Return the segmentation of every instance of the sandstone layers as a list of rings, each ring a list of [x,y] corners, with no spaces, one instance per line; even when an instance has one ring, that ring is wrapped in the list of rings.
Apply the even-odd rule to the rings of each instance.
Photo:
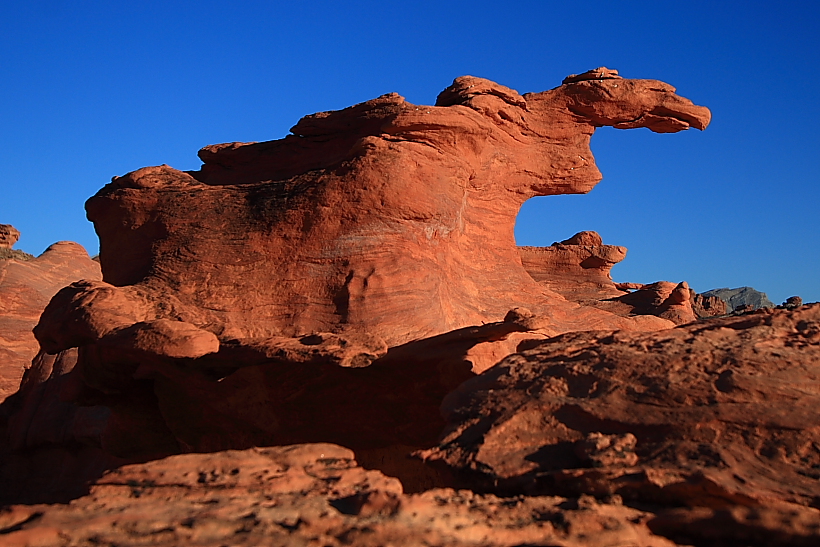
[[[101,280],[100,266],[90,258],[83,247],[73,242],[59,242],[52,245],[37,258],[27,257],[24,253],[11,249],[19,237],[19,232],[10,225],[0,225],[0,250],[10,250],[25,256],[8,254],[8,258],[0,257],[0,402],[18,389],[24,368],[29,367],[40,346],[31,332],[44,308],[54,294],[69,283],[82,279]]]
[[[185,173],[166,166],[145,168],[115,179],[86,203],[100,238],[103,278],[74,282],[52,298],[34,331],[42,347],[15,393],[0,408],[7,441],[2,448],[1,484],[0,539],[22,545],[306,544],[561,545],[670,545],[684,543],[814,544],[820,531],[815,488],[820,457],[816,424],[819,309],[813,306],[693,323],[698,315],[717,314],[717,303],[697,298],[684,282],[615,287],[607,272],[624,254],[589,231],[544,250],[516,248],[512,232],[519,205],[534,195],[587,192],[601,179],[588,146],[591,133],[602,125],[667,132],[706,127],[710,115],[658,81],[621,79],[614,70],[599,69],[568,78],[555,90],[524,95],[484,79],[460,77],[430,106],[411,105],[393,93],[347,109],[305,117],[280,141],[215,145],[201,149],[202,170]],[[69,507],[42,505],[72,499]]]
[[[285,139],[260,143],[231,143],[205,147],[199,154],[204,164],[197,172],[181,172],[166,166],[144,168],[114,180],[88,201],[86,209],[100,236],[100,257],[105,283],[80,285],[65,292],[44,318],[36,335],[49,353],[85,345],[117,329],[164,319],[190,324],[225,341],[301,336],[317,332],[352,333],[380,337],[389,346],[503,318],[508,310],[520,306],[553,316],[552,333],[595,327],[652,329],[669,325],[653,318],[628,319],[567,303],[534,282],[521,265],[512,230],[521,204],[533,196],[588,192],[601,178],[588,144],[596,127],[648,128],[659,133],[707,126],[710,111],[676,95],[672,86],[653,80],[601,79],[592,73],[552,90],[524,95],[484,79],[462,76],[439,95],[436,106],[412,105],[394,93],[336,112],[321,113],[303,118]],[[62,327],[75,308],[87,315],[70,334]]]

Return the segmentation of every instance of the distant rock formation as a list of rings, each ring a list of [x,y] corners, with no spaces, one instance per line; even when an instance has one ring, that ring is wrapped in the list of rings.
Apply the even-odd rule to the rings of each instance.
[[[548,247],[520,246],[519,251],[523,265],[532,278],[548,289],[561,295],[568,300],[607,311],[624,317],[653,315],[670,321],[676,324],[686,324],[699,318],[726,315],[726,305],[718,297],[706,297],[697,294],[684,282],[676,284],[664,281],[648,284],[612,282],[610,271],[612,266],[625,258],[628,249],[620,246],[604,245],[601,236],[593,231],[583,231],[568,239]]]
[[[798,308],[803,305],[803,299],[799,296],[793,296],[788,298],[785,302],[781,304],[778,308],[783,309],[788,309],[792,310]]]
[[[29,260],[33,258],[33,255],[17,250],[13,249],[14,244],[19,240],[20,232],[11,225],[4,224],[0,224],[0,260],[10,259],[23,260]]]
[[[765,293],[758,291],[751,287],[741,287],[733,289],[725,288],[714,289],[701,293],[705,296],[715,296],[726,302],[730,313],[744,307],[751,310],[763,308],[774,308],[775,304],[771,301]]]
[[[0,402],[18,389],[24,371],[38,352],[39,345],[32,332],[49,300],[65,285],[81,279],[99,280],[102,276],[99,264],[91,260],[83,247],[74,242],[59,242],[52,245],[41,255],[35,258],[30,255],[20,258],[13,254],[0,260]],[[9,246],[0,248],[0,252],[21,253],[10,248],[19,236],[19,232],[7,225],[0,225],[0,242]]]
[[[720,316],[727,315],[729,312],[728,304],[724,300],[717,296],[701,293],[694,294],[692,302],[693,310],[699,318],[715,317]]]
[[[533,279],[549,289],[562,295],[568,300],[580,303],[624,295],[622,290],[617,289],[610,275],[611,268],[625,258],[627,251],[625,247],[604,245],[600,235],[593,231],[584,231],[576,234],[570,238],[547,247],[518,246],[523,266]]]

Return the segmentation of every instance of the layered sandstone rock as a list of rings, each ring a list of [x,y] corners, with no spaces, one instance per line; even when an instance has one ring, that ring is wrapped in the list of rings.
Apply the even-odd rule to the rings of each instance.
[[[610,272],[611,268],[626,257],[626,247],[605,245],[598,233],[591,231],[583,231],[570,238],[547,247],[522,246],[518,248],[524,268],[534,280],[571,301],[585,303],[607,298],[623,296],[625,292],[618,289],[612,280]]]
[[[818,486],[820,460],[820,304],[793,310],[761,311],[739,317],[712,319],[656,333],[592,332],[567,334],[535,344],[459,387],[443,402],[449,425],[441,445],[424,453],[428,461],[442,462],[462,473],[462,479],[499,493],[619,495],[628,500],[665,506],[702,507],[703,511],[678,515],[676,525],[668,515],[657,522],[657,529],[688,536],[702,534],[737,538],[758,537],[756,544],[766,544],[779,534],[796,534],[804,517],[811,525],[796,544],[807,544],[820,538]],[[687,530],[683,523],[702,520],[717,528],[724,521],[729,530]],[[782,515],[782,526],[756,536],[755,527],[765,529],[776,515]]]
[[[660,133],[707,126],[710,111],[676,95],[672,86],[653,80],[581,78],[546,92],[523,94],[481,78],[461,77],[440,95],[435,106],[412,105],[394,93],[336,112],[321,113],[303,118],[286,138],[272,142],[212,145],[201,150],[202,170],[184,173],[165,166],[145,168],[115,179],[87,202],[87,212],[101,238],[100,258],[106,284],[75,288],[75,302],[96,301],[82,313],[95,337],[134,323],[171,319],[211,332],[222,341],[304,336],[315,332],[364,333],[382,338],[389,346],[471,325],[501,320],[509,309],[523,305],[537,314],[550,313],[555,333],[589,327],[639,329],[661,328],[669,324],[646,318],[634,320],[567,303],[532,280],[521,265],[512,231],[520,205],[533,196],[588,192],[601,178],[589,148],[590,135],[600,126],[645,127]],[[53,314],[40,326],[39,337],[50,352],[68,348],[56,340],[63,320]]]
[[[32,330],[50,299],[64,286],[79,279],[101,280],[100,265],[91,259],[83,247],[73,242],[60,242],[52,245],[39,257],[23,260],[12,258],[0,260],[0,401],[18,389],[24,369],[28,367],[38,350],[38,343],[32,334]],[[4,240],[10,250],[20,233],[7,225],[0,225],[0,245]]]
[[[330,441],[354,449],[357,460],[401,478],[405,492],[422,492],[452,479],[408,454],[432,446],[445,424],[438,405],[462,383],[513,352],[536,346],[553,335],[590,328],[655,331],[673,326],[672,320],[582,306],[541,284],[525,270],[512,231],[520,204],[532,196],[588,192],[601,179],[588,145],[596,127],[647,128],[659,133],[706,127],[710,114],[655,80],[625,80],[605,68],[568,79],[562,86],[542,93],[521,95],[492,81],[460,77],[430,106],[411,105],[394,93],[336,112],[303,117],[289,137],[265,143],[223,143],[201,149],[201,171],[182,173],[167,166],[149,167],[114,179],[86,204],[100,238],[103,281],[89,275],[58,292],[45,309],[35,332],[41,348],[19,391],[1,407],[8,441],[1,471],[3,501],[69,501],[106,469],[183,453]],[[655,546],[669,543],[647,532],[646,521],[652,515],[610,503],[537,497],[512,502],[493,497],[434,490],[414,497],[395,489],[388,479],[359,470],[347,448],[322,448],[335,455],[280,467],[310,467],[311,473],[288,475],[279,468],[281,452],[265,452],[261,457],[275,460],[273,486],[250,471],[273,465],[256,459],[260,452],[191,455],[115,472],[118,483],[98,481],[90,496],[68,508],[10,514],[10,537],[23,541],[120,542],[122,530],[143,542],[253,542],[264,534],[278,534],[277,541],[401,542],[430,533],[429,543],[635,543]],[[595,437],[580,448],[589,460],[605,464],[642,439]],[[191,492],[191,483],[234,489],[210,514],[203,504],[217,492]],[[278,521],[256,492],[292,517]],[[664,299],[670,313],[681,307],[674,290]],[[95,525],[76,526],[81,514],[98,514]],[[144,518],[122,518],[126,508],[146,511]],[[588,237],[566,245],[604,247]],[[352,492],[332,493],[334,485],[351,485]],[[120,499],[123,505],[106,507],[107,500]]]

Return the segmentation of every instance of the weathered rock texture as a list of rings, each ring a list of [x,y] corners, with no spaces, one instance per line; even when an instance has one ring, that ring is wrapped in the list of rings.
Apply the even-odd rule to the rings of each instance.
[[[11,225],[4,224],[0,224],[0,249],[11,249],[19,239],[20,235],[19,231]]]
[[[605,310],[620,316],[654,315],[677,324],[683,324],[702,318],[727,315],[727,304],[717,296],[697,294],[684,282],[678,284],[662,281],[651,284],[613,283],[610,272],[612,266],[625,258],[627,249],[620,246],[604,245],[600,235],[591,231],[577,233],[571,238],[548,247],[519,247],[522,264],[532,278],[545,287],[571,301]]]
[[[624,295],[624,291],[617,289],[609,273],[613,266],[624,259],[627,251],[625,247],[604,244],[599,234],[593,231],[583,231],[570,238],[547,247],[519,246],[519,251],[524,268],[534,280],[571,301],[582,303]]]
[[[102,278],[99,264],[91,260],[83,247],[73,242],[60,242],[52,245],[39,257],[24,261],[13,259],[0,260],[0,402],[17,389],[24,371],[37,353],[39,345],[32,332],[44,308],[57,291],[69,283],[81,279],[98,280]],[[18,232],[12,228],[9,248],[16,240]],[[0,243],[2,243],[3,233],[9,226],[0,224]]]
[[[34,258],[32,255],[12,248],[19,239],[20,233],[17,229],[10,225],[0,224],[0,260],[10,259],[27,260]]]
[[[568,500],[558,497],[503,498],[438,488],[416,495],[405,495],[398,480],[357,467],[352,451],[330,444],[316,444],[203,454],[190,454],[118,469],[98,480],[88,495],[68,505],[13,506],[0,511],[0,541],[5,547],[98,545],[141,546],[194,545],[198,546],[247,545],[364,546],[409,545],[464,546],[562,545],[567,546],[673,546],[672,542],[651,532],[646,523],[653,515],[617,504],[598,503],[594,499]]]
[[[552,316],[554,333],[593,327],[652,329],[669,325],[651,318],[628,319],[566,302],[533,281],[521,265],[512,230],[521,204],[532,196],[588,192],[601,178],[588,144],[596,127],[647,128],[660,133],[707,126],[710,111],[676,95],[672,86],[654,80],[596,79],[589,75],[546,92],[522,94],[481,78],[461,77],[439,95],[436,106],[412,105],[394,93],[343,110],[305,116],[285,139],[260,143],[234,143],[208,146],[198,153],[204,164],[200,171],[183,173],[166,166],[144,168],[114,180],[86,203],[86,209],[101,239],[100,259],[106,283],[71,288],[73,303],[62,315],[50,311],[37,333],[48,352],[84,345],[117,329],[164,319],[185,322],[216,335],[222,341],[302,336],[316,332],[363,333],[382,338],[389,346],[471,325],[501,320],[509,309],[519,306]],[[59,333],[74,308],[81,311],[74,338]]]
[[[443,404],[450,425],[441,445],[424,453],[428,461],[444,462],[487,491],[606,496],[615,494],[636,502],[666,506],[701,507],[724,513],[705,513],[714,521],[732,522],[734,538],[754,537],[754,520],[768,510],[806,516],[813,525],[808,537],[818,541],[820,454],[820,304],[792,310],[763,310],[742,316],[714,319],[655,333],[596,332],[572,333],[532,344],[532,348],[512,356],[458,388]],[[699,534],[678,522],[676,530],[683,535]]]
[[[282,449],[281,445],[330,442],[351,448],[362,465],[400,477],[407,493],[445,486],[455,478],[407,455],[434,445],[446,423],[438,410],[442,400],[459,385],[515,351],[534,347],[555,334],[591,328],[658,331],[679,322],[690,292],[685,285],[657,289],[647,315],[621,314],[572,302],[527,274],[512,232],[520,205],[532,196],[587,192],[601,179],[588,145],[596,127],[646,128],[663,133],[707,126],[709,111],[679,97],[662,81],[621,79],[614,70],[600,69],[571,77],[555,90],[524,95],[484,79],[463,76],[440,94],[435,106],[413,106],[394,93],[343,110],[304,117],[287,138],[272,142],[213,145],[201,150],[202,170],[184,173],[165,166],[145,168],[115,179],[86,203],[100,238],[103,282],[91,275],[59,291],[45,308],[34,332],[41,346],[17,393],[2,404],[0,426],[8,433],[0,472],[2,501],[67,501],[83,494],[86,479],[98,479],[104,470],[129,464],[97,481],[90,494],[68,507],[15,508],[2,514],[4,540],[45,544],[250,544],[268,541],[291,544],[405,544],[409,536],[436,545],[609,544],[668,545],[648,530],[650,514],[612,503],[538,496],[509,500],[445,490],[406,495],[396,480],[354,466],[350,450],[326,445]],[[582,454],[606,467],[644,441],[640,435],[613,438],[603,436],[583,438]],[[565,243],[600,255],[596,276],[601,279],[613,258],[588,234]],[[147,462],[182,452],[219,452]],[[220,451],[274,445],[280,448],[224,453]]]
[[[9,411],[13,447],[30,450],[44,443],[92,443],[108,455],[127,458],[168,453],[326,440],[360,448],[365,441],[376,447],[392,446],[402,436],[413,448],[433,441],[439,428],[438,401],[460,382],[515,350],[521,341],[589,328],[662,329],[673,323],[653,316],[626,317],[570,302],[533,280],[522,265],[512,232],[519,206],[531,196],[589,191],[601,178],[588,147],[596,126],[647,127],[660,133],[707,126],[710,111],[676,95],[673,88],[655,80],[581,79],[542,93],[523,95],[487,80],[464,76],[440,94],[436,106],[416,106],[393,93],[344,110],[304,117],[285,139],[263,143],[214,145],[201,150],[202,170],[185,174],[166,166],[146,168],[115,179],[87,202],[87,211],[100,237],[103,281],[83,280],[61,290],[47,306],[34,332],[43,350]],[[401,348],[436,334],[448,350],[430,355]],[[363,428],[333,414],[339,396],[369,425]],[[391,397],[397,412],[379,412]],[[511,308],[523,309],[509,321],[502,321]],[[50,424],[47,431],[32,427],[34,423]],[[421,406],[411,394],[423,393]],[[489,323],[474,334],[470,327]]]
[[[694,313],[700,318],[714,317],[726,315],[730,312],[727,302],[717,296],[700,293],[693,296],[692,304]]]
[[[756,290],[751,287],[742,287],[733,289],[726,288],[714,289],[705,292],[703,296],[715,296],[720,298],[726,302],[728,307],[728,312],[732,312],[737,310],[742,307],[752,310],[762,308],[774,308],[775,304],[769,299],[765,293]]]

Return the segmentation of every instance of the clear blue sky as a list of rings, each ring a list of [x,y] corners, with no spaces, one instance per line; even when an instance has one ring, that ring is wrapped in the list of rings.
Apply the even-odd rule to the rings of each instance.
[[[770,2],[395,2],[147,1],[139,2],[33,0],[4,3],[0,26],[0,223],[12,223],[24,233],[17,247],[37,255],[56,240],[76,240],[95,254],[98,240],[84,214],[83,202],[113,177],[144,166],[166,163],[180,169],[198,169],[197,149],[210,143],[280,139],[303,114],[341,108],[395,90],[412,102],[428,104],[457,76],[469,74],[488,78],[523,92],[551,89],[566,75],[604,65],[627,77],[661,79],[677,87],[680,94],[713,110],[713,124],[706,130],[659,136],[646,130],[599,129],[591,144],[605,179],[589,195],[536,198],[524,205],[517,229],[518,244],[548,245],[582,230],[597,230],[607,243],[628,246],[629,254],[612,272],[617,281],[687,280],[696,290],[749,285],[768,293],[777,304],[795,293],[808,301],[820,301],[820,178],[818,168],[820,92],[820,3],[799,1],[777,6]]]

